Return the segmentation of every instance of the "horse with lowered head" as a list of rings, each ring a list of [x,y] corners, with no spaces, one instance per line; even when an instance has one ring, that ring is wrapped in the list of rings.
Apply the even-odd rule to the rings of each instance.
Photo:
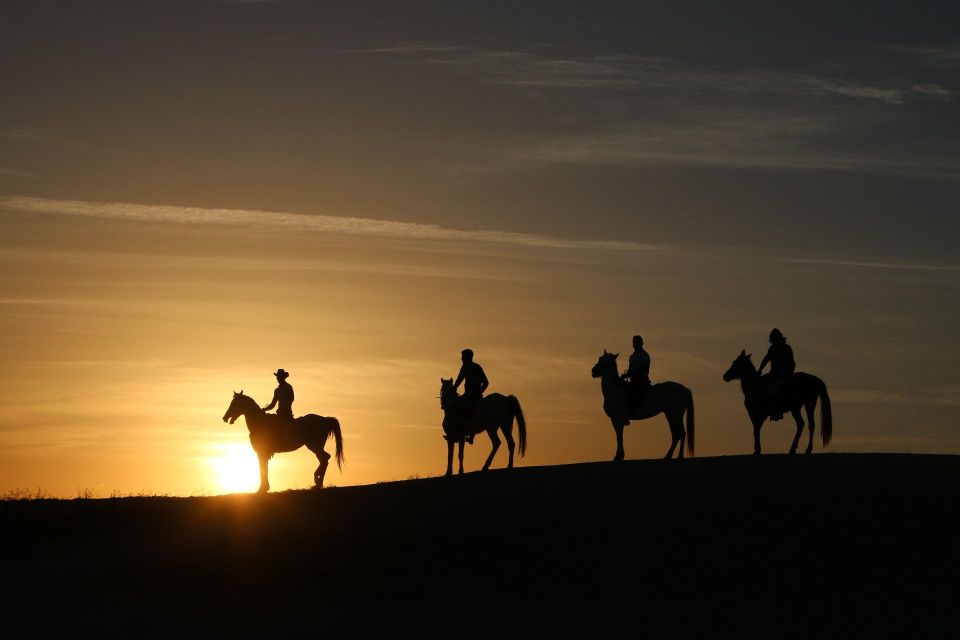
[[[458,405],[462,397],[455,390],[452,379],[441,378],[440,404],[445,416],[442,424],[448,447],[448,464],[446,472],[447,477],[452,474],[452,460],[454,444],[459,443],[459,474],[463,473],[464,442],[467,435],[474,436],[486,430],[491,440],[492,449],[481,470],[487,471],[502,442],[497,434],[498,429],[502,432],[507,444],[509,455],[507,468],[513,468],[515,445],[512,431],[515,418],[518,426],[518,440],[520,457],[524,457],[527,443],[525,418],[518,399],[513,395],[507,396],[497,393],[492,393],[482,398],[470,416],[463,416]]]
[[[240,416],[244,416],[249,432],[250,442],[259,459],[260,475],[259,492],[269,491],[268,463],[275,453],[295,451],[304,445],[318,457],[319,465],[314,473],[315,486],[321,488],[331,455],[324,451],[326,441],[333,436],[335,443],[335,454],[338,467],[342,469],[343,457],[343,443],[339,421],[335,418],[309,414],[290,421],[276,415],[265,413],[258,403],[241,392],[235,394],[222,420],[231,424]]]
[[[828,445],[832,436],[832,413],[830,400],[825,383],[818,377],[802,372],[796,372],[791,375],[782,392],[782,407],[790,411],[796,423],[797,431],[788,454],[795,454],[804,428],[804,421],[800,410],[805,409],[808,418],[809,438],[805,453],[810,454],[813,448],[813,439],[815,427],[814,410],[819,399],[820,403],[822,446]],[[740,380],[746,408],[753,427],[754,445],[754,454],[761,454],[760,430],[766,418],[771,416],[776,408],[774,399],[764,393],[764,383],[761,376],[752,363],[751,355],[742,350],[723,377],[726,382],[736,379]]]
[[[684,458],[684,442],[688,453],[693,457],[695,432],[693,393],[685,386],[675,382],[667,381],[651,385],[645,392],[640,407],[632,407],[625,382],[620,377],[616,361],[619,354],[604,351],[592,369],[592,377],[601,379],[601,388],[604,400],[603,409],[611,421],[617,437],[617,448],[614,461],[621,461],[625,456],[623,442],[623,429],[630,421],[647,419],[662,413],[666,416],[673,439],[664,459],[670,459],[679,444],[678,458]],[[682,421],[686,414],[686,430]]]

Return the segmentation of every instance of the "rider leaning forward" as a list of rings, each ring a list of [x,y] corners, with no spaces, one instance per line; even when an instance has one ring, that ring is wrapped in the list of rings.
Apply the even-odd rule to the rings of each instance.
[[[785,383],[795,371],[796,366],[792,348],[787,344],[785,336],[779,329],[774,328],[769,335],[770,346],[766,355],[760,364],[758,371],[761,375],[768,362],[771,366],[771,372],[765,377],[771,386],[775,386],[781,393],[784,389]],[[783,418],[782,403],[778,403],[776,409],[771,416],[771,420],[778,420]]]

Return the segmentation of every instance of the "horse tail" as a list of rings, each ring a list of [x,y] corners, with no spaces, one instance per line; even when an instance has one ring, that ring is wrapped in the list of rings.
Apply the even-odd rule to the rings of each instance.
[[[687,389],[687,401],[686,424],[687,450],[688,455],[692,457],[694,456],[695,444],[695,427],[693,392]]]
[[[818,392],[820,403],[820,416],[822,443],[824,447],[830,443],[832,436],[832,415],[831,404],[826,385],[823,381],[818,378]]]
[[[335,455],[338,466],[338,469],[342,470],[342,466],[344,459],[343,446],[343,442],[340,424],[336,418],[331,418],[332,422],[331,433],[335,441]]]
[[[524,414],[520,405],[519,401],[515,396],[510,395],[509,400],[513,415],[516,419],[518,426],[518,437],[519,453],[522,458],[525,454],[527,443],[526,426]]]

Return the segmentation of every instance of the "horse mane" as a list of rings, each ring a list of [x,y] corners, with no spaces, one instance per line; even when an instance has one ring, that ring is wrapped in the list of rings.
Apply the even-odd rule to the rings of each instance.
[[[262,413],[263,412],[259,404],[253,398],[242,393],[238,394],[238,398],[243,399],[241,400],[247,404],[245,405],[251,406],[258,410]]]

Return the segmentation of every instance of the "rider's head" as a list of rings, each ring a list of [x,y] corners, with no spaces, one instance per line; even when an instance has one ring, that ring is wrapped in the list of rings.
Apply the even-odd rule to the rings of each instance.
[[[281,368],[277,370],[274,374],[278,381],[279,382],[283,382],[290,374]]]
[[[634,350],[639,350],[643,345],[643,338],[639,335],[634,335],[633,338],[633,346]]]
[[[769,339],[771,343],[785,343],[786,340],[782,332],[779,329],[775,328],[770,332]]]
[[[471,362],[473,358],[474,354],[471,349],[464,349],[461,353],[462,361],[466,363],[467,362]]]

